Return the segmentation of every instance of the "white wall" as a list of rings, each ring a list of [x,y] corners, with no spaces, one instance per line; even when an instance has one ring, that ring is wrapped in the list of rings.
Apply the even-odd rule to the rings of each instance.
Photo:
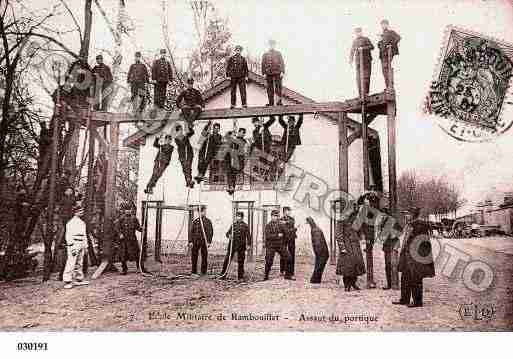
[[[314,120],[312,115],[305,115],[301,135],[303,144],[297,147],[290,163],[323,180],[333,190],[337,188],[338,178],[338,130],[336,125],[322,118]],[[224,191],[201,191],[197,185],[190,192],[189,204],[198,203],[201,195],[201,202],[207,205],[207,216],[212,220],[214,228],[214,241],[220,249],[226,241],[225,234],[231,222],[231,197]],[[310,231],[304,219],[308,216],[312,216],[324,231],[327,239],[329,238],[329,219],[323,212],[310,209],[293,198],[298,185],[296,180],[291,191],[278,192],[278,203],[292,207],[296,221],[299,225],[297,247],[310,248]],[[167,205],[185,205],[187,192],[175,145],[175,149],[170,165],[155,187],[153,195],[148,199],[157,200],[164,199]],[[157,151],[153,147],[154,135],[146,138],[146,144],[140,148],[141,153],[140,157],[138,195],[138,208],[146,196],[143,192],[152,173],[153,161]],[[349,149],[349,192],[356,197],[363,189],[361,157],[361,141],[355,141]],[[176,238],[178,229],[181,225],[181,215],[165,211],[163,221],[163,251],[170,247],[169,242]],[[275,204],[275,191],[239,191],[235,192],[235,200],[255,200],[255,206]],[[248,106],[254,106],[268,103],[265,90],[254,84],[248,84]],[[205,107],[209,108],[223,108],[230,104],[230,95],[228,90],[210,101]],[[240,119],[237,127],[246,127],[248,136],[251,136],[252,126],[249,119]],[[195,126],[196,133],[191,140],[194,148],[204,121]],[[232,121],[221,121],[221,130],[223,134],[233,126]],[[153,222],[148,221],[148,235],[150,246],[154,235]],[[277,121],[270,129],[273,134],[281,135],[282,128]],[[254,219],[255,224],[262,225],[262,216],[258,211]],[[187,237],[187,228],[185,227],[178,239],[185,241]],[[193,164],[193,177],[197,172],[197,159],[195,156]],[[262,231],[261,226],[257,231],[261,242]]]

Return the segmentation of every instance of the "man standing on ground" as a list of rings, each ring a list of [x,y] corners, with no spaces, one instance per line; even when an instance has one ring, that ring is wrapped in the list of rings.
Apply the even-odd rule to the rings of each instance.
[[[362,28],[358,27],[354,31],[355,36],[350,53],[349,62],[352,66],[353,61],[356,61],[356,81],[360,97],[368,95],[370,86],[370,81],[372,62],[372,58],[371,51],[375,48],[368,37],[363,36],[362,32]]]
[[[127,81],[130,86],[131,90],[131,101],[135,112],[141,113],[144,109],[146,105],[147,84],[149,81],[149,76],[148,71],[146,67],[141,61],[142,54],[139,51],[135,53],[135,63],[131,65],[128,72]],[[137,108],[134,106],[138,105]]]
[[[192,271],[193,276],[197,274],[197,265],[199,253],[201,252],[201,275],[206,275],[208,262],[207,263],[208,253],[207,245],[210,246],[213,236],[213,229],[212,222],[206,216],[206,207],[201,205],[199,216],[192,222],[190,239],[188,244],[191,249]]]
[[[390,29],[388,20],[385,19],[381,21],[381,25],[384,32],[381,35],[381,39],[378,43],[378,45],[382,67],[382,71],[387,89],[392,86],[393,75],[392,62],[394,56],[399,54],[398,44],[401,39],[400,35],[395,32],[396,31]]]
[[[282,105],[282,77],[285,72],[285,67],[283,58],[281,53],[275,49],[276,41],[271,39],[269,42],[270,49],[263,56],[261,66],[262,73],[266,76],[268,100],[267,106],[275,106],[274,97],[275,91],[278,98],[277,105]]]
[[[246,91],[246,79],[248,76],[248,67],[246,59],[242,55],[241,57],[242,46],[238,45],[235,48],[235,54],[228,59],[226,71],[226,75],[231,81],[231,109],[235,108],[236,104],[236,89],[238,85],[240,93],[241,99],[242,107],[247,108]]]
[[[142,232],[142,228],[130,205],[125,204],[122,209],[124,212],[123,214],[116,223],[116,232],[118,233],[120,242],[119,250],[122,267],[122,275],[127,275],[127,261],[135,261],[137,270],[139,270],[139,266],[140,250],[135,231]],[[141,268],[143,272],[145,272],[144,263],[141,263]]]
[[[379,225],[379,229],[378,233],[379,238],[383,241],[382,248],[384,255],[385,266],[386,284],[382,289],[387,290],[391,289],[393,285],[392,280],[392,267],[395,263],[392,263],[392,255],[394,250],[397,250],[398,246],[399,239],[395,233],[402,232],[402,229],[394,218],[390,214],[389,210],[387,208],[383,208],[380,210],[388,216],[383,217],[382,221]],[[387,222],[391,220],[394,225],[394,231],[384,232],[387,227]]]
[[[74,216],[70,219],[66,225],[66,232],[67,258],[65,268],[63,275],[63,280],[65,283],[64,288],[70,289],[74,286],[86,285],[90,282],[84,281],[83,264],[84,256],[88,246],[86,232],[86,225],[82,218],[84,214],[83,208],[77,205],[74,209]]]
[[[283,224],[279,221],[279,210],[271,210],[271,221],[265,225],[265,247],[266,251],[265,258],[265,266],[264,281],[269,279],[269,275],[274,261],[275,254],[278,253],[282,259],[286,262],[284,279],[293,280],[292,275],[290,272],[290,267],[289,262],[290,258],[285,243],[285,239],[286,231]]]
[[[94,78],[94,86],[95,100],[94,109],[98,111],[108,111],[108,106],[110,94],[107,92],[112,92],[112,89],[108,90],[111,85],[113,81],[113,78],[110,67],[104,64],[102,55],[97,55],[96,57],[97,65],[93,67],[92,71]]]
[[[248,225],[243,220],[244,216],[244,212],[237,212],[235,221],[226,233],[226,236],[229,240],[227,251],[223,265],[220,279],[227,279],[227,269],[236,252],[237,253],[238,265],[238,280],[244,280],[244,266],[246,249],[251,247],[251,241],[252,241]]]
[[[284,226],[285,232],[285,245],[288,251],[289,257],[290,255],[288,266],[289,264],[290,273],[293,277],[295,273],[295,251],[296,247],[295,245],[295,241],[297,237],[297,229],[295,226],[295,221],[291,214],[291,208],[284,205],[282,212],[283,212],[283,216],[281,220]],[[287,264],[283,257],[280,260],[280,273],[284,276],[286,272],[286,268]]]
[[[170,62],[166,60],[166,50],[161,48],[160,52],[161,58],[154,61],[152,65],[152,79],[155,83],[154,84],[154,103],[157,108],[163,109],[166,101],[166,97],[167,87],[168,83],[173,80],[173,75],[172,68]]]
[[[435,276],[435,271],[431,245],[429,237],[429,224],[419,219],[421,209],[416,207],[410,210],[412,220],[406,226],[404,233],[404,243],[402,244],[398,267],[398,271],[401,272],[401,297],[399,301],[393,302],[393,304],[406,305],[409,307],[423,307],[423,278]],[[410,304],[411,296],[414,303]]]

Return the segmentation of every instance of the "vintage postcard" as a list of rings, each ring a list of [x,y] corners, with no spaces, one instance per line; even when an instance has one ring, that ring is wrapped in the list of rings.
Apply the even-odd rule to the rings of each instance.
[[[513,2],[504,0],[369,1],[299,1],[3,0],[0,4],[0,114],[0,332],[22,332],[299,332],[433,332],[508,332],[513,330],[513,79]],[[18,342],[18,352],[49,350],[45,341]]]

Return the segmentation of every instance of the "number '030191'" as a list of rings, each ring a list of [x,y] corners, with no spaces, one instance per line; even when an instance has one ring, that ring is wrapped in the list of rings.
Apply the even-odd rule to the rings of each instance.
[[[17,350],[20,351],[47,351],[48,349],[48,343],[25,342],[23,342],[22,344],[21,342],[17,344]]]

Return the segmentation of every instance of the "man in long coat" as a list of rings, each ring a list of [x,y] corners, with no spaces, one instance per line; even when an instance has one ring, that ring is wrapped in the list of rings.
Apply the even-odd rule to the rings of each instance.
[[[365,274],[366,270],[360,245],[360,234],[353,228],[353,224],[358,212],[356,206],[346,219],[338,218],[335,225],[335,236],[339,251],[336,270],[336,274],[343,276],[343,280],[346,291],[350,291],[352,287],[355,291],[360,289],[356,284],[358,276]]]
[[[370,82],[372,63],[372,58],[371,51],[375,48],[368,37],[363,36],[362,29],[359,27],[354,30],[355,38],[353,42],[350,53],[349,62],[352,66],[354,60],[356,63],[356,80],[360,98],[369,94]],[[362,81],[363,83],[363,89],[362,86]]]
[[[119,250],[120,260],[122,264],[122,274],[127,275],[127,261],[135,261],[137,270],[139,270],[139,264],[140,250],[136,235],[136,231],[141,232],[142,228],[138,220],[129,205],[125,205],[123,208],[124,214],[115,222],[115,231],[119,237]],[[142,262],[141,267],[142,271],[145,271],[144,266]]]
[[[284,242],[286,231],[283,224],[279,220],[279,210],[271,210],[271,221],[267,223],[264,230],[265,246],[266,251],[265,258],[265,264],[264,281],[269,279],[269,274],[273,264],[275,254],[278,253],[285,261],[288,264],[290,256]],[[290,265],[285,265],[285,279],[292,280],[292,276],[290,272]]]
[[[435,271],[431,244],[429,238],[429,224],[419,219],[420,212],[420,208],[412,208],[410,211],[412,219],[406,226],[404,233],[404,242],[401,249],[398,266],[398,270],[401,274],[401,297],[399,301],[393,302],[393,304],[406,305],[409,307],[423,307],[423,278],[435,276]],[[413,303],[410,305],[410,298],[413,298]]]
[[[206,275],[208,264],[207,259],[208,255],[208,251],[207,247],[212,243],[213,233],[213,229],[212,222],[206,216],[206,207],[201,205],[199,216],[192,222],[189,240],[189,247],[191,247],[192,274],[197,274],[197,264],[200,251],[201,253],[201,275]]]
[[[307,217],[306,222],[310,225],[311,229],[311,237],[312,245],[315,257],[314,271],[309,282],[315,284],[321,283],[322,277],[323,272],[329,258],[329,252],[327,244],[324,235],[322,231],[316,224],[312,217]]]
[[[284,276],[286,272],[286,266],[289,265],[289,270],[291,275],[294,276],[295,272],[295,257],[296,247],[295,243],[297,236],[297,229],[295,226],[295,219],[291,215],[291,208],[287,206],[283,206],[283,215],[281,219],[285,229],[285,245],[288,251],[289,257],[289,261],[287,265],[286,261],[282,257],[280,260],[280,271]]]
[[[235,221],[226,233],[226,236],[229,240],[227,251],[223,265],[220,279],[227,279],[227,269],[236,252],[237,253],[238,265],[238,280],[244,280],[244,266],[246,249],[251,246],[251,241],[252,241],[248,225],[243,220],[244,216],[244,212],[237,212]]]
[[[154,84],[154,105],[162,109],[164,107],[166,99],[166,94],[168,83],[173,80],[173,75],[172,68],[170,62],[166,58],[166,50],[161,48],[160,53],[161,57],[153,62],[151,71],[152,73],[152,79],[155,83]]]

